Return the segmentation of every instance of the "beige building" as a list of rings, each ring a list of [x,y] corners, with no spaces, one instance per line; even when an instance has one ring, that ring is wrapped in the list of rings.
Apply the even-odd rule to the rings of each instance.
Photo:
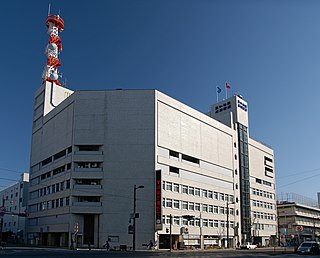
[[[146,244],[151,240],[160,248],[179,247],[197,247],[226,246],[235,247],[238,242],[253,241],[267,246],[275,237],[277,230],[275,195],[274,154],[271,148],[249,136],[248,123],[248,104],[238,95],[213,105],[209,114],[202,113],[156,90],[120,90],[72,91],[48,82],[40,87],[35,96],[30,172],[30,187],[28,241],[45,245],[69,246],[73,245],[102,247],[107,238],[112,248],[132,248],[135,242],[136,249],[145,249]],[[133,237],[134,221],[136,229]]]
[[[296,246],[305,241],[314,240],[318,242],[320,241],[320,210],[317,205],[317,201],[295,194],[287,194],[287,198],[280,198],[277,204],[279,225],[279,231],[280,241],[281,245],[292,246]]]

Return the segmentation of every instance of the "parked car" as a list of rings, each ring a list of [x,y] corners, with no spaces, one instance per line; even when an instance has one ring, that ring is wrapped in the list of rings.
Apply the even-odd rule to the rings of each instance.
[[[256,249],[257,247],[257,245],[247,242],[247,243],[240,245],[240,249]]]
[[[302,243],[301,243],[297,250],[297,253],[302,254],[319,254],[320,252],[320,248],[318,243],[314,241],[306,241]]]

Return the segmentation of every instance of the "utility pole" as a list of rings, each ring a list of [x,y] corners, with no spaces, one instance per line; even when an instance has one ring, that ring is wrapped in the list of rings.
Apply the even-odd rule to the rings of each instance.
[[[134,187],[133,202],[133,241],[132,239],[133,243],[133,251],[135,251],[136,247],[136,218],[140,217],[139,216],[138,212],[137,214],[136,211],[136,191],[137,189],[141,189],[145,187],[142,185],[141,185],[137,187],[134,183]]]
[[[172,250],[172,215],[171,213],[169,217],[170,219],[170,253]]]

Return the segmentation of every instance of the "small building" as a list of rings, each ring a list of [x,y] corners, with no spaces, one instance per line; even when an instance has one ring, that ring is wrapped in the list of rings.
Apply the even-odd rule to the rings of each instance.
[[[23,173],[19,182],[5,188],[0,191],[0,196],[2,211],[4,215],[1,218],[2,240],[6,242],[22,243],[26,243],[26,232],[25,228],[26,222],[26,217],[20,215],[27,214],[28,189],[29,183],[29,173]]]
[[[295,246],[299,245],[302,241],[314,240],[318,242],[320,241],[320,209],[318,208],[316,200],[311,200],[308,198],[295,194],[291,194],[294,198],[278,200],[277,204],[278,216],[278,232],[280,239],[281,245],[290,246]]]

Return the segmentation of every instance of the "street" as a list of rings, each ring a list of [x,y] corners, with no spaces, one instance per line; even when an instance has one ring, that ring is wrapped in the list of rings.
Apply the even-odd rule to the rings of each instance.
[[[69,258],[78,257],[76,258],[87,257],[114,257],[118,258],[127,257],[143,258],[150,257],[176,257],[174,258],[191,257],[195,258],[200,257],[218,257],[216,258],[225,257],[266,257],[275,256],[279,258],[292,257],[301,257],[301,256],[290,251],[286,250],[286,252],[277,250],[267,249],[245,250],[223,250],[201,251],[179,251],[175,252],[161,251],[147,251],[125,252],[108,252],[104,250],[76,250],[76,251],[60,249],[47,249],[16,248],[9,248],[0,252],[0,257],[13,257],[17,258],[22,257],[46,257]],[[310,258],[316,257],[320,257],[319,255],[309,255]]]

